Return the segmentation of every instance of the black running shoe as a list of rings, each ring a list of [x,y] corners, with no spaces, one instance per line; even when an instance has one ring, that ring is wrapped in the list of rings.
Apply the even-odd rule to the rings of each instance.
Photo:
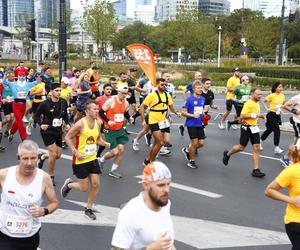
[[[114,170],[115,171],[110,171],[108,175],[114,178],[118,179],[122,178],[122,175],[118,173]]]
[[[65,149],[68,147],[68,146],[65,141],[62,141],[62,148]]]
[[[230,158],[230,156],[228,156],[228,150],[225,150],[223,153],[223,163],[226,167],[227,166]]]
[[[191,160],[187,163],[187,166],[193,169],[199,168],[198,167],[195,163],[195,161]]]
[[[145,135],[145,140],[147,145],[150,146],[151,144],[152,135],[148,133]]]
[[[254,169],[251,174],[253,177],[261,178],[265,176],[265,173],[261,172],[260,169]]]
[[[8,137],[9,135],[9,131],[7,129],[4,133],[4,137]]]
[[[185,126],[181,125],[179,127],[179,132],[181,136],[184,136],[184,127]]]
[[[93,211],[92,209],[86,208],[85,207],[85,212],[84,213],[88,218],[92,220],[96,220],[96,216]]]
[[[182,151],[185,156],[186,160],[190,161],[190,156],[188,151],[186,147],[184,147],[183,146]]]
[[[0,146],[0,152],[1,152],[5,151],[6,147],[2,146]]]
[[[67,178],[64,183],[62,187],[61,188],[61,194],[63,198],[66,198],[71,189],[72,188],[68,187],[68,184],[72,183],[74,181],[70,178]]]
[[[14,134],[10,131],[9,130],[8,141],[11,142],[13,140]]]
[[[46,153],[40,152],[39,151],[38,158],[38,168],[41,169],[43,168],[43,165],[46,158],[43,158],[42,160],[42,156],[46,155]]]

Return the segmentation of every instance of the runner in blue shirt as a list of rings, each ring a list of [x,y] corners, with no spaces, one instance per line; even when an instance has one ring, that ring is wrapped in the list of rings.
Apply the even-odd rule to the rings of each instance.
[[[191,141],[188,147],[182,147],[182,151],[188,161],[187,166],[194,169],[198,167],[197,166],[194,159],[196,150],[204,146],[205,135],[204,130],[204,126],[202,120],[203,116],[204,116],[203,112],[205,107],[205,97],[201,96],[203,85],[199,80],[195,80],[193,84],[193,90],[194,94],[188,97],[181,111],[182,115],[186,117],[185,125],[187,128],[189,135]]]

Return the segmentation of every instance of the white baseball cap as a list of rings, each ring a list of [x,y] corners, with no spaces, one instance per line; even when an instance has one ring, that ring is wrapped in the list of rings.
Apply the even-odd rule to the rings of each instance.
[[[62,77],[61,82],[65,82],[63,83],[68,84],[70,83],[69,78],[65,77]]]
[[[167,179],[171,179],[172,177],[171,173],[168,167],[163,163],[159,161],[155,161],[150,163],[144,168],[142,178],[143,179],[139,182],[141,183],[146,182],[150,182],[162,180]]]

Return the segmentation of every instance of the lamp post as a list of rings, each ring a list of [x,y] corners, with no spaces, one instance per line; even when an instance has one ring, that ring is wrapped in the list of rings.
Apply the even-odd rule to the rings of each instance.
[[[218,65],[218,69],[220,66],[220,61],[221,47],[221,34],[222,28],[220,25],[218,28],[218,63],[217,61]]]

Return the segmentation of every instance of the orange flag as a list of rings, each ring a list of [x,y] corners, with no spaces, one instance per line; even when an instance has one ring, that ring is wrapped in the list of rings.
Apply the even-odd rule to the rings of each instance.
[[[143,44],[131,44],[127,46],[127,48],[137,62],[138,64],[147,76],[151,82],[151,83],[155,88],[156,84],[156,71],[154,58],[153,53],[149,47]]]

